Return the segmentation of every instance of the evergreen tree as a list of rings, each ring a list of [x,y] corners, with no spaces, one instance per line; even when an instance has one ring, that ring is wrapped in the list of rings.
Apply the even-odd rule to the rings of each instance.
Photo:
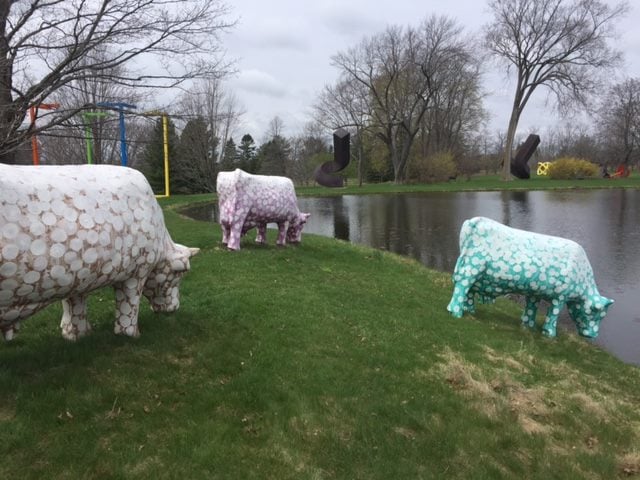
[[[163,194],[165,190],[164,167],[164,134],[162,118],[158,118],[155,123],[144,152],[143,157],[144,162],[141,169],[156,194]],[[170,180],[173,184],[172,176],[173,178],[176,169],[172,162],[176,155],[175,154],[179,141],[175,129],[175,124],[168,118],[168,143],[170,171]]]
[[[220,164],[220,171],[232,171],[237,167],[239,158],[238,151],[235,143],[231,137],[226,143],[224,149],[222,157]]]
[[[275,135],[271,140],[261,146],[258,153],[261,173],[269,175],[286,175],[287,167],[291,154],[291,146],[288,140],[279,135]]]
[[[239,152],[239,168],[250,173],[257,173],[259,166],[257,159],[256,146],[251,134],[245,134],[242,138],[238,148]]]
[[[176,171],[172,184],[176,193],[205,193],[215,191],[216,170],[215,159],[217,143],[208,130],[206,121],[200,116],[187,122],[181,134],[179,152],[175,159]]]

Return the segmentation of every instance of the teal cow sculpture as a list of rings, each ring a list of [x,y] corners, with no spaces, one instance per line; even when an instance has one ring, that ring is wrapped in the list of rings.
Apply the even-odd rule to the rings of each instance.
[[[522,319],[523,325],[534,327],[539,300],[547,300],[550,304],[542,330],[545,335],[555,338],[558,316],[562,308],[566,305],[579,333],[584,337],[595,338],[599,334],[600,323],[613,301],[599,294],[590,263],[582,247],[572,240],[515,229],[485,217],[475,217],[464,222],[460,232],[460,254],[455,267],[453,278],[455,284],[452,298],[446,309],[459,319],[466,312],[474,313],[476,294],[484,303],[493,301],[496,297],[510,293],[523,294],[527,300]]]

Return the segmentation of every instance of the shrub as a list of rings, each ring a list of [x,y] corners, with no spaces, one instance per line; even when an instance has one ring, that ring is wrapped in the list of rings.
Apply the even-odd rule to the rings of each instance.
[[[548,175],[551,179],[579,179],[591,177],[595,177],[598,173],[599,169],[597,165],[586,160],[570,157],[563,157],[556,160],[549,166]]]
[[[456,166],[452,152],[444,151],[433,154],[425,158],[416,159],[413,163],[412,168],[412,176],[422,183],[445,181],[456,175]]]

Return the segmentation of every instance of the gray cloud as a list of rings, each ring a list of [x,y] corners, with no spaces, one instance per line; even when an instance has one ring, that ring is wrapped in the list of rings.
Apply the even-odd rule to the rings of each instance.
[[[332,33],[349,38],[357,38],[374,33],[384,28],[385,23],[380,17],[376,18],[369,16],[366,9],[361,9],[343,4],[340,5],[332,4],[318,9],[317,16],[321,25]]]
[[[242,27],[235,41],[240,44],[245,49],[267,50],[271,51],[278,50],[288,50],[304,52],[310,49],[310,42],[306,25],[308,20],[300,17],[287,17],[283,16],[263,15],[259,20],[255,19],[249,24],[241,24]]]
[[[285,96],[287,92],[286,87],[277,79],[268,73],[254,69],[241,70],[235,84],[240,90],[276,98],[281,98]]]

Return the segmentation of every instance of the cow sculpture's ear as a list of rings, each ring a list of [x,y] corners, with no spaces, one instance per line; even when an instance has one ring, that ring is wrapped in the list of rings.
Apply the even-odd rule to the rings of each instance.
[[[613,304],[614,300],[608,298],[600,295],[595,295],[592,299],[592,309],[595,311],[599,311],[606,312],[611,304]]]
[[[170,261],[172,271],[177,272],[175,273],[188,271],[190,268],[189,258],[199,253],[200,249],[187,247],[180,244],[175,244],[175,250],[171,256]]]
[[[614,300],[601,296],[601,301],[603,304],[602,310],[603,309],[605,312],[608,308],[608,307],[614,303]]]

